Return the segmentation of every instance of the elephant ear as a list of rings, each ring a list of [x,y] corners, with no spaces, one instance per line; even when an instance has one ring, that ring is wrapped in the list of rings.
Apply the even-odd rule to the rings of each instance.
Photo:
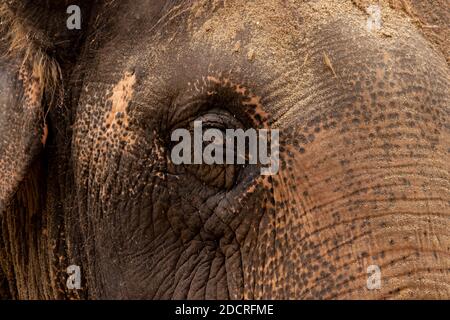
[[[8,204],[12,196],[17,190],[21,181],[25,178],[32,163],[37,159],[45,144],[48,132],[45,120],[45,114],[48,106],[54,98],[60,73],[58,65],[54,60],[47,56],[42,35],[31,29],[27,29],[25,23],[14,14],[7,4],[0,4],[0,36],[2,40],[0,46],[0,180],[0,212]]]

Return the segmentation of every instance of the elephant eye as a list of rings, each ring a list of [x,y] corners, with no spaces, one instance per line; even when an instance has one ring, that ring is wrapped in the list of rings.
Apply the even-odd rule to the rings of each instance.
[[[229,112],[221,109],[213,109],[184,124],[173,130],[171,142],[171,165],[173,173],[180,174],[184,173],[192,175],[204,183],[213,187],[227,190],[232,188],[241,169],[244,165],[237,165],[226,160],[227,156],[236,159],[237,153],[235,148],[230,148],[226,140],[226,133],[228,129],[243,129],[243,124]]]

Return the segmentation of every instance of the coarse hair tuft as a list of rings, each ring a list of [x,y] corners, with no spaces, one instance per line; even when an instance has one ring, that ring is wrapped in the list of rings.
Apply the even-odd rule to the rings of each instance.
[[[40,89],[40,102],[45,97],[48,101],[48,108],[55,103],[61,104],[63,95],[62,84],[62,75],[60,66],[56,59],[49,54],[52,48],[52,45],[42,30],[39,30],[33,25],[31,17],[32,13],[24,14],[25,11],[22,5],[13,5],[11,1],[7,1],[0,4],[0,36],[1,40],[0,51],[0,58],[12,59],[18,61],[21,65],[18,67],[27,67]]]

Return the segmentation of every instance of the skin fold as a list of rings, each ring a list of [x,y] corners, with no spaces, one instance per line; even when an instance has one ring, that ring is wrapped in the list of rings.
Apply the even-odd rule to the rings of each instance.
[[[0,64],[0,265],[0,297],[20,299],[446,299],[450,297],[450,131],[448,44],[449,3],[445,1],[378,1],[382,16],[381,29],[367,30],[369,1],[332,0],[186,1],[50,1],[22,4],[14,0],[0,7],[0,19],[15,29],[13,34],[3,30]],[[262,176],[257,165],[174,165],[170,158],[172,130],[190,127],[198,119],[212,128],[271,128],[280,130],[280,168],[277,175]],[[66,9],[69,4],[79,4],[83,13],[82,30],[65,30]],[[68,265],[79,265],[82,272],[82,289],[69,291],[66,285]],[[367,267],[375,265],[381,269],[381,288],[369,291]]]

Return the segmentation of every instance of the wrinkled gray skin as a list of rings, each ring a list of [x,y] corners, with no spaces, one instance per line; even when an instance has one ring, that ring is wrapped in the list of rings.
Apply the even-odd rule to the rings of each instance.
[[[448,51],[445,42],[448,2],[396,1],[382,2],[383,29],[368,31],[366,1],[141,1],[80,3],[84,20],[81,31],[65,30],[65,2],[33,1],[24,9],[13,0],[7,4],[31,31],[43,33],[47,43],[36,36],[28,46],[45,47],[44,53],[61,69],[60,89],[51,91],[47,82],[39,95],[39,76],[32,72],[33,61],[23,66],[24,50],[0,59],[0,167],[1,175],[0,296],[7,298],[93,298],[305,299],[316,298],[450,298],[450,124]],[[212,165],[176,166],[170,161],[170,133],[177,128],[190,128],[196,119],[216,128],[278,128],[281,136],[281,169],[275,177],[260,176],[257,166]],[[70,265],[82,266],[82,290],[67,290],[65,269]],[[381,289],[369,290],[366,285],[370,264],[381,268]],[[64,85],[63,103],[56,97]],[[3,42],[3,53],[11,45]]]

